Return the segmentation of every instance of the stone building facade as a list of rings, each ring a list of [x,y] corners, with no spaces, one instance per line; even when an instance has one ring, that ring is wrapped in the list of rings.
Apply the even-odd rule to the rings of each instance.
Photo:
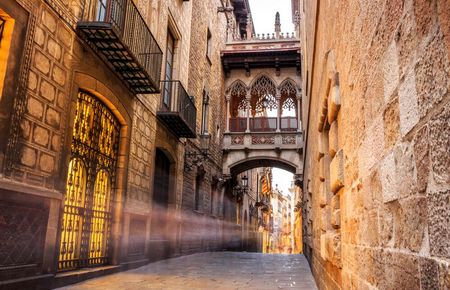
[[[302,88],[303,108],[302,121],[305,131],[303,198],[304,236],[304,252],[308,258],[320,289],[450,289],[450,246],[449,242],[450,188],[449,134],[450,130],[450,58],[449,1],[302,1],[298,3],[301,19],[301,41],[304,60],[302,65],[303,81]]]
[[[160,0],[124,1],[7,0],[0,3],[0,90],[0,278],[3,288],[48,288],[75,282],[98,275],[135,267],[161,258],[199,251],[226,248],[228,243],[222,231],[225,217],[235,214],[232,197],[225,198],[221,175],[222,137],[225,121],[221,118],[225,104],[223,96],[223,72],[219,52],[227,41],[228,23],[235,20],[236,13],[210,13],[233,4],[220,0],[202,1]],[[201,136],[210,137],[208,154],[202,151]],[[89,266],[91,271],[78,271]]]

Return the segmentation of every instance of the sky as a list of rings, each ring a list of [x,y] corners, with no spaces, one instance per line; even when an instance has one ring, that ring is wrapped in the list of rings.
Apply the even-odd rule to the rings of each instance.
[[[291,0],[249,0],[252,15],[255,29],[257,34],[260,33],[270,33],[274,32],[275,15],[277,11],[280,13],[281,31],[290,33],[294,31],[294,26],[292,23]],[[290,172],[277,168],[273,168],[272,172],[273,174],[273,185],[278,184],[278,188],[285,194],[289,194],[288,188],[290,188],[293,176]]]
[[[288,32],[290,33],[295,31],[294,26],[292,22],[291,0],[249,0],[252,15],[256,34],[260,33],[270,33],[274,32],[275,15],[277,11],[280,13],[281,31],[285,33]]]

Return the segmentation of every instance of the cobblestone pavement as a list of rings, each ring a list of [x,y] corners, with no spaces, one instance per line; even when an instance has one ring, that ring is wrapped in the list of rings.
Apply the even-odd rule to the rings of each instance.
[[[61,289],[142,289],[226,289],[317,289],[308,264],[303,255],[277,255],[256,253],[214,252],[212,253],[202,253],[164,260],[146,265],[137,269],[101,277],[65,287]]]

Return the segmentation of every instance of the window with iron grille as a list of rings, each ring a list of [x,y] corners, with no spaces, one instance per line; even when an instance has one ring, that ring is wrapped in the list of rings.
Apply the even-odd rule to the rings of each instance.
[[[68,270],[105,264],[109,262],[109,251],[112,210],[112,206],[114,202],[115,174],[120,136],[120,126],[118,121],[109,109],[92,95],[80,91],[78,95],[74,125],[72,135],[71,153],[72,157],[69,164],[64,202],[64,211],[61,226],[61,234],[58,270]]]

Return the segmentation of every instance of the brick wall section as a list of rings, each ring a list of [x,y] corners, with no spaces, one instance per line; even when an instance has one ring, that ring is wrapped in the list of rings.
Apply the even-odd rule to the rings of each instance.
[[[310,80],[303,84],[304,100],[303,108],[310,114],[304,114],[303,124],[308,127],[304,177],[304,235],[305,249],[320,289],[446,289],[450,287],[450,222],[450,160],[449,156],[450,116],[450,56],[449,1],[432,0],[428,1],[335,1],[320,1],[318,8],[315,2],[305,1],[298,7],[306,7],[302,12],[303,50],[306,57],[303,66],[304,80]],[[328,100],[325,111],[336,113],[337,128],[333,136],[337,142],[324,149],[325,155],[332,152],[333,146],[342,153],[342,166],[334,167],[330,163],[330,186],[339,181],[344,186],[335,193],[340,200],[340,227],[336,231],[340,239],[324,239],[324,223],[330,222],[323,218],[320,198],[321,172],[320,141],[322,133],[317,129],[322,119],[324,100],[330,72],[338,73],[339,107],[333,107],[333,101]],[[329,193],[325,201],[326,207],[333,202]],[[319,17],[315,26],[317,8]]]

